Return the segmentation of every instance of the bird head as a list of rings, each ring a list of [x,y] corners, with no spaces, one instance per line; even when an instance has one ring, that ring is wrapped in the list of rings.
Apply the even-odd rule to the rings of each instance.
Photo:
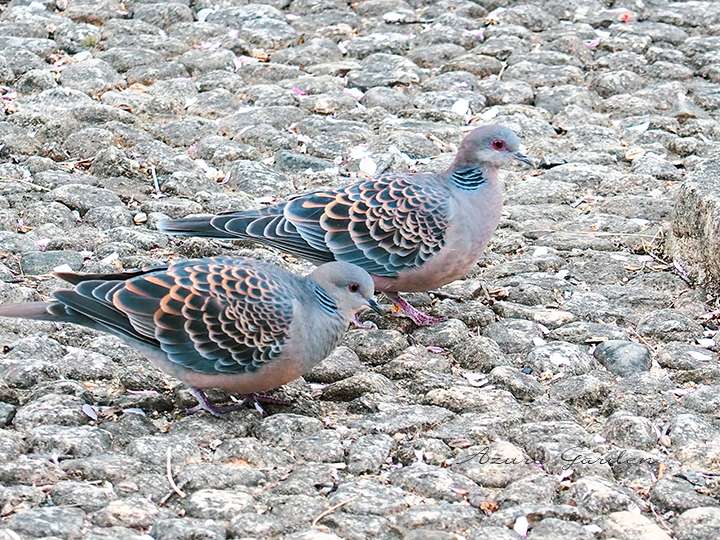
[[[333,299],[339,308],[346,316],[351,317],[363,309],[369,308],[381,314],[382,312],[373,298],[374,292],[374,283],[371,277],[364,269],[352,264],[341,262],[330,262],[317,267],[310,275]]]
[[[457,154],[455,161],[458,165],[466,166],[483,164],[490,167],[497,168],[512,160],[518,161],[534,167],[534,161],[522,151],[520,138],[509,128],[498,125],[488,125],[476,128],[463,139]]]

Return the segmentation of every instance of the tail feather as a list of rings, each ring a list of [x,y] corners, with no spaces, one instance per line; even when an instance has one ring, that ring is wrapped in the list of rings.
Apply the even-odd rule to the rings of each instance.
[[[87,281],[103,280],[120,281],[124,281],[142,275],[157,271],[165,270],[168,266],[158,266],[154,267],[148,267],[136,270],[130,270],[125,272],[109,273],[87,273],[65,272],[53,272],[54,276],[67,282],[74,285]]]
[[[0,317],[17,318],[36,320],[59,322],[72,322],[69,314],[65,312],[64,308],[56,302],[32,302],[28,303],[12,303],[0,305]]]
[[[79,325],[99,331],[133,339],[139,343],[154,344],[152,339],[138,334],[127,319],[105,306],[100,302],[85,298],[71,290],[61,290],[54,293],[60,301],[0,304],[0,317],[28,319],[32,320],[71,323]]]
[[[157,225],[158,231],[178,236],[192,236],[229,239],[236,238],[257,238],[252,234],[248,234],[248,228],[259,222],[265,222],[263,218],[270,218],[281,217],[286,203],[279,203],[273,206],[251,210],[231,211],[220,213],[215,215],[193,216],[177,219],[170,219],[160,220]]]
[[[170,219],[160,220],[157,224],[158,231],[177,236],[192,236],[212,238],[229,238],[235,236],[224,230],[216,228],[212,223],[214,216],[202,216],[198,217],[191,217],[179,219]]]

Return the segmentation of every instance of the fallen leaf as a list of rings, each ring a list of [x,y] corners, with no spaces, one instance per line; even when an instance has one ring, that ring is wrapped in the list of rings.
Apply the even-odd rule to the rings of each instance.
[[[496,501],[492,500],[487,500],[480,503],[479,507],[485,514],[489,515],[495,512],[499,509],[499,505]]]

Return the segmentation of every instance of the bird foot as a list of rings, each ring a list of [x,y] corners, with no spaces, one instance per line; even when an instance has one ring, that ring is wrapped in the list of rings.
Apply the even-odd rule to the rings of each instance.
[[[371,321],[360,321],[357,314],[351,320],[351,324],[356,328],[366,330],[378,330],[378,325]]]
[[[245,409],[249,407],[255,408],[261,415],[265,415],[266,413],[260,402],[277,405],[290,405],[287,401],[263,394],[249,394],[237,400],[234,399],[234,403],[223,406],[219,406],[212,403],[207,396],[204,391],[196,388],[190,388],[190,393],[197,399],[198,404],[186,410],[187,415],[202,411],[206,411],[216,417],[222,417],[231,412]]]
[[[448,319],[445,317],[438,317],[430,315],[419,310],[414,307],[408,302],[401,297],[392,298],[393,304],[392,311],[396,316],[400,316],[404,315],[411,319],[417,326],[432,326]]]

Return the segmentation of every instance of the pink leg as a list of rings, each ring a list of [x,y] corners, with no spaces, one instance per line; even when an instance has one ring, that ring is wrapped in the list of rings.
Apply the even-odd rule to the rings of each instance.
[[[246,409],[251,404],[261,415],[266,413],[259,402],[282,405],[289,405],[286,401],[262,394],[250,394],[246,396],[239,402],[223,406],[219,406],[212,403],[204,392],[198,388],[190,387],[190,392],[198,401],[197,405],[187,410],[187,414],[193,414],[200,411],[205,411],[217,417],[221,417],[230,412]]]
[[[436,317],[425,313],[413,307],[410,303],[405,300],[397,293],[385,293],[390,299],[393,302],[396,314],[403,313],[407,316],[418,326],[431,326],[447,320],[445,317]]]

